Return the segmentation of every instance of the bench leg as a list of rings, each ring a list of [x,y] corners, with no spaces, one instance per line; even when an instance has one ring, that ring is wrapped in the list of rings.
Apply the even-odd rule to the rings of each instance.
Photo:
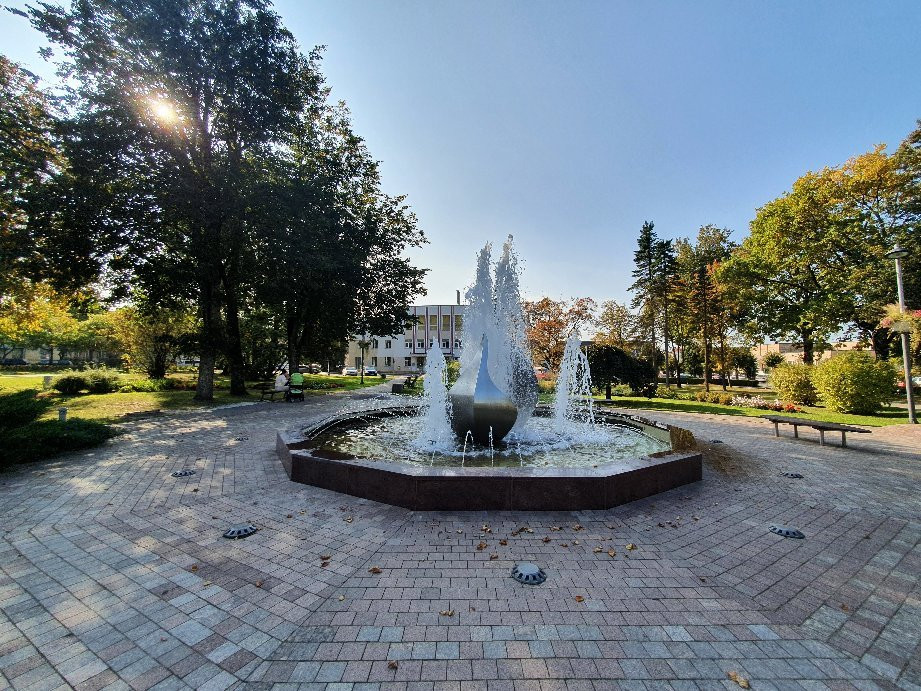
[[[778,424],[777,422],[772,423],[774,424],[775,437],[779,437]]]
[[[824,430],[820,429],[819,431],[818,429],[820,436],[820,445],[825,445],[824,434]]]
[[[846,441],[846,433],[843,429],[841,432],[842,436],[842,448],[846,447],[847,446]]]
[[[794,432],[794,437],[798,439],[798,425],[793,424]]]

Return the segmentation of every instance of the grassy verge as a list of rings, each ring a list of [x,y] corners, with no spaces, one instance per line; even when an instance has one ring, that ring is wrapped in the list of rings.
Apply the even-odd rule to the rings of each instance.
[[[653,399],[642,397],[619,396],[607,401],[602,397],[595,397],[598,401],[618,407],[691,413],[702,413],[718,415],[732,415],[757,417],[768,414],[776,414],[818,421],[863,426],[883,426],[907,423],[907,414],[905,410],[894,408],[886,408],[874,415],[857,415],[840,413],[819,407],[804,407],[802,413],[781,413],[760,409],[672,399]],[[763,395],[765,390],[758,390]]]
[[[116,421],[125,414],[157,410],[170,410],[194,408],[205,408],[234,403],[259,401],[257,382],[246,382],[251,392],[245,396],[231,396],[229,392],[229,378],[216,375],[215,382],[214,401],[206,403],[194,400],[194,390],[173,390],[152,392],[64,395],[54,391],[43,392],[39,395],[52,401],[52,408],[44,414],[43,419],[57,419],[57,407],[67,407],[69,417],[89,420]],[[360,378],[335,375],[306,375],[306,381],[320,386],[334,383],[337,388],[323,389],[305,389],[305,395],[323,395],[340,391],[349,391],[376,385],[386,381],[379,378],[367,378],[362,386]],[[44,375],[25,372],[10,372],[0,375],[0,394],[29,389],[42,390]],[[188,386],[194,386],[195,373],[178,373],[170,376]],[[140,378],[133,375],[126,375],[125,381]]]

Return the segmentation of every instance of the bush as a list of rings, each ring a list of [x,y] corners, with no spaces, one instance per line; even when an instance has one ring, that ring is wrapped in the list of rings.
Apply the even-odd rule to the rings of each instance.
[[[106,368],[98,368],[87,371],[84,376],[87,383],[87,387],[90,393],[95,394],[100,394],[111,393],[119,390],[121,385],[121,377],[117,372]]]
[[[812,380],[812,366],[803,364],[783,363],[776,366],[771,372],[769,378],[770,384],[782,401],[808,405],[814,405],[817,401],[817,392]]]
[[[114,431],[104,423],[76,418],[63,422],[52,420],[37,421],[2,433],[0,440],[4,447],[2,463],[20,463],[38,460],[59,454],[96,446],[115,435]]]
[[[89,382],[84,374],[71,370],[60,375],[55,378],[52,383],[52,388],[65,395],[74,395],[80,393],[81,391],[89,389]]]
[[[303,386],[304,389],[311,390],[330,390],[345,387],[345,383],[340,380],[306,380]]]
[[[718,403],[722,405],[727,405],[727,406],[732,404],[733,394],[726,392],[722,392],[718,394]]]
[[[655,397],[663,399],[677,399],[677,390],[664,386],[660,385],[656,387]]]
[[[862,414],[872,414],[892,399],[897,379],[896,369],[888,362],[876,361],[865,355],[857,353],[847,353],[822,362],[815,367],[814,376],[815,385],[826,406],[834,411]]]
[[[698,402],[708,402],[709,396],[708,392],[703,390],[699,390],[694,395],[694,399]]]
[[[772,370],[772,369],[785,362],[784,356],[777,352],[773,352],[765,355],[761,362],[762,368],[766,371]]]
[[[160,379],[138,379],[124,383],[120,386],[118,390],[123,393],[138,392],[157,392],[173,390],[181,390],[187,387],[185,382],[176,379],[166,378]]]
[[[0,395],[0,432],[22,426],[34,421],[52,405],[53,401],[48,398],[38,398],[38,390],[24,390],[13,393]]]

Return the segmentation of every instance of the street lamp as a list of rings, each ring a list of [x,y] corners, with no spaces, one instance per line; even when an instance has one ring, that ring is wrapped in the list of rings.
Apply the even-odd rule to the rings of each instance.
[[[904,373],[906,393],[910,424],[918,424],[915,414],[910,359],[910,331],[903,326],[899,329],[901,333]],[[886,254],[886,258],[895,260],[898,296],[900,313],[904,315],[906,308],[903,285],[901,261],[909,255],[908,250],[897,245]]]

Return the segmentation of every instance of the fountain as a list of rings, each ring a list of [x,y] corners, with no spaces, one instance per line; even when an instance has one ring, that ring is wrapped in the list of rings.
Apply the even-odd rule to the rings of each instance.
[[[437,345],[427,353],[422,405],[387,405],[339,414],[301,431],[279,433],[277,449],[291,480],[416,509],[563,509],[606,508],[701,479],[701,456],[693,451],[693,437],[686,431],[639,418],[597,411],[592,401],[590,368],[577,335],[567,341],[552,406],[538,406],[538,388],[528,349],[518,283],[518,264],[510,236],[495,267],[493,280],[490,244],[479,251],[475,282],[466,294],[468,305],[464,319],[459,377],[449,389],[445,358]]]

